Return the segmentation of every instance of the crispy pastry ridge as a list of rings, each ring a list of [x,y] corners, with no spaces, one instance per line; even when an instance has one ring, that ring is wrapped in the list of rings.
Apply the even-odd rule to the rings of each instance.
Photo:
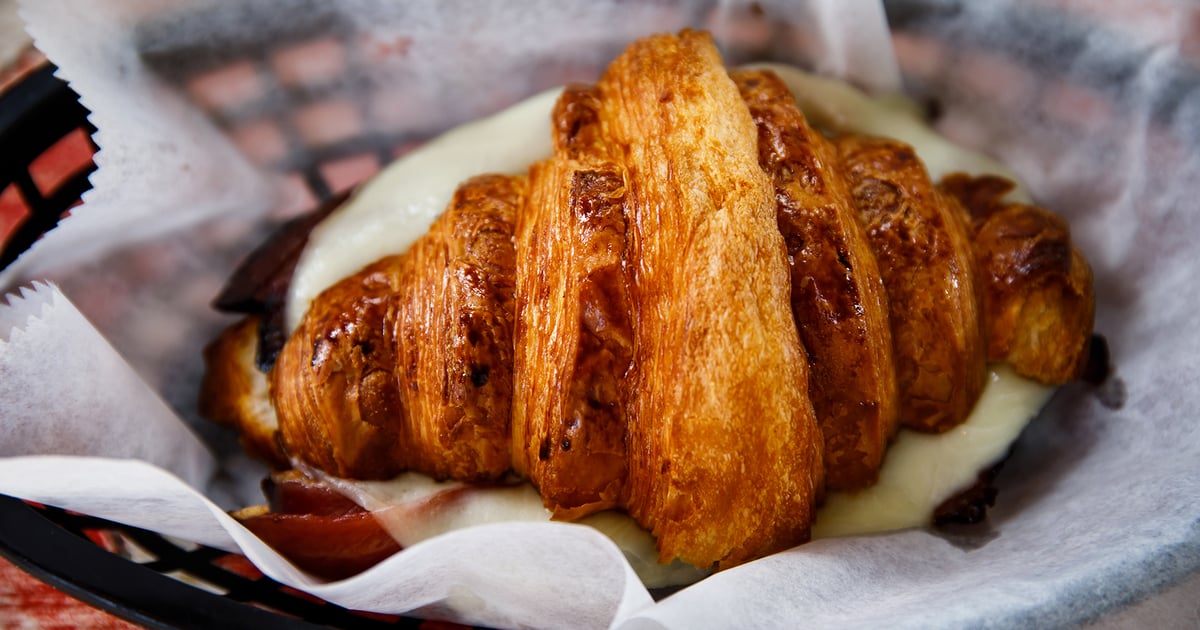
[[[832,145],[808,124],[785,84],[770,71],[739,71],[732,74],[757,126],[760,165],[774,179],[778,226],[786,244],[791,278],[791,305],[797,328],[811,361],[810,394],[825,443],[826,484],[831,490],[854,491],[875,483],[887,446],[897,427],[897,391],[887,297],[881,276]]]
[[[919,430],[938,432],[955,427],[966,418],[982,390],[986,375],[985,349],[981,315],[982,301],[965,213],[956,200],[936,189],[912,148],[898,141],[846,134],[835,140],[844,170],[881,273],[888,298],[896,364],[901,425]]]
[[[384,258],[320,294],[281,352],[271,373],[272,396],[279,415],[283,448],[336,475],[358,478],[387,478],[409,468],[440,478],[471,480],[496,479],[509,470],[509,420],[512,395],[512,301],[515,255],[511,238],[515,215],[525,196],[525,178],[490,175],[473,178],[458,189],[446,213],[403,255]]]
[[[1071,244],[1069,226],[1061,217],[1033,205],[1004,203],[1003,196],[1014,186],[1010,181],[993,176],[973,177],[955,173],[944,178],[940,185],[970,212],[975,253],[983,290],[989,361],[1008,361],[1018,374],[1051,385],[1079,378],[1087,362],[1089,341],[1094,322],[1095,300],[1092,272],[1084,255]]]
[[[697,566],[728,566],[806,541],[815,500],[822,486],[821,441],[808,397],[807,363],[789,309],[789,280],[784,243],[777,226],[771,179],[759,168],[755,128],[747,108],[707,35],[686,31],[679,36],[655,36],[633,44],[613,62],[599,84],[603,133],[624,150],[627,178],[627,259],[634,324],[634,353],[628,426],[629,476],[626,487],[628,512],[657,537],[662,560],[678,557]]]

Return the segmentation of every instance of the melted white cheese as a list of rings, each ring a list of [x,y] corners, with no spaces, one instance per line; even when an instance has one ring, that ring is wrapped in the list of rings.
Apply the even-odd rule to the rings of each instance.
[[[440,136],[394,162],[367,183],[313,231],[298,263],[289,289],[287,319],[289,330],[294,330],[311,302],[321,291],[378,259],[403,252],[424,233],[447,205],[459,184],[473,176],[488,173],[523,174],[530,165],[551,155],[550,115],[561,89],[553,89],[528,99],[489,117],[460,126]]]
[[[538,95],[491,117],[454,129],[388,167],[324,222],[312,236],[295,274],[289,299],[289,322],[294,328],[312,299],[323,289],[382,256],[402,252],[424,232],[449,201],[456,186],[468,177],[485,172],[521,173],[534,162],[551,156],[549,122],[558,89]],[[1054,390],[1021,378],[1004,366],[992,366],[986,388],[968,420],[949,432],[932,436],[902,429],[888,451],[877,485],[856,494],[831,493],[817,516],[813,531],[815,538],[878,532],[928,525],[935,508],[946,499],[974,482],[978,471],[997,462]],[[1016,176],[989,157],[956,146],[925,125],[915,104],[900,95],[869,96],[844,83],[817,77],[788,66],[762,64],[785,80],[806,116],[816,126],[830,130],[887,136],[912,144],[935,180],[950,172],[1000,175],[1016,182]],[[472,492],[466,498],[427,512],[420,523],[406,517],[410,513],[386,507],[420,501],[452,487],[409,472],[390,482],[355,482],[326,478],[364,507],[377,512],[390,532],[405,546],[449,530],[477,524],[517,520],[547,520],[551,517],[531,485]],[[678,562],[659,566],[653,539],[627,516],[610,511],[583,520],[613,538],[649,587],[693,582],[705,573]],[[1028,194],[1018,186],[1008,199],[1028,202]]]
[[[829,493],[817,516],[813,529],[813,537],[829,537],[889,531],[929,525],[934,510],[946,499],[974,483],[978,472],[1002,459],[1023,428],[1045,404],[1054,390],[1018,376],[1006,364],[991,365],[985,388],[967,420],[947,433],[934,435],[901,430],[887,452],[878,483],[855,494]]]

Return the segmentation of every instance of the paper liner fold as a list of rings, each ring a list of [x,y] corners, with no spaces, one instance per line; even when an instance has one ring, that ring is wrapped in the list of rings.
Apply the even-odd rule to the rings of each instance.
[[[197,488],[205,488],[217,465],[211,453],[129,366],[55,286],[39,283],[8,297],[9,306],[0,310],[0,380],[0,457],[39,454],[105,455],[109,457],[141,459],[171,471]],[[31,398],[32,391],[45,393]]]

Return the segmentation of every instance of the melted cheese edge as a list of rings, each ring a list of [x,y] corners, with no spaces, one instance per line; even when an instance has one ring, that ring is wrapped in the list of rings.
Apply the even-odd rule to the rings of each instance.
[[[476,174],[492,172],[518,174],[553,152],[547,124],[560,89],[540,94],[491,116],[453,129],[387,167],[314,231],[296,269],[289,296],[287,319],[293,330],[314,297],[327,287],[383,256],[400,253],[424,233],[448,203],[458,183]],[[1050,397],[1054,390],[1017,376],[1005,365],[992,365],[984,391],[967,421],[947,433],[932,436],[902,429],[889,449],[877,484],[856,494],[830,493],[814,522],[813,538],[882,532],[928,525],[935,507],[975,481],[977,472],[999,461],[1019,434]],[[956,146],[927,126],[914,102],[900,95],[870,96],[842,82],[812,75],[777,63],[751,66],[773,70],[788,84],[805,116],[816,126],[834,131],[888,136],[912,144],[935,181],[950,172],[998,175],[1018,181],[1007,168],[985,155]],[[387,482],[360,482],[338,479],[312,471],[374,513],[404,547],[451,530],[478,524],[518,520],[548,521],[551,516],[530,484],[473,492],[452,509],[438,509],[435,517],[416,521],[389,507],[404,501],[418,501],[454,487],[411,472]],[[653,538],[622,513],[606,512],[581,520],[609,536],[624,552],[649,588],[694,582],[706,573],[678,561],[659,565]],[[1029,202],[1029,195],[1019,185],[1008,197],[1013,202]]]

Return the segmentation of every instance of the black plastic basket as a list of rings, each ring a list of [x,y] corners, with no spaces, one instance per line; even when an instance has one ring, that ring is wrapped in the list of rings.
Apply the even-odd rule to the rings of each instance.
[[[43,581],[90,604],[142,626],[161,628],[210,628],[421,627],[421,619],[349,611],[281,585],[266,577],[237,570],[239,556],[203,546],[184,546],[152,532],[0,495],[0,555]],[[81,129],[89,136],[94,131],[76,94],[54,75],[55,68],[47,65],[30,74],[0,98],[0,191],[15,185],[29,212],[0,253],[0,268],[8,265],[56,223],[89,187],[88,179],[95,165],[78,170],[51,191],[40,191],[29,166],[65,136]],[[96,539],[112,541],[117,553],[96,544]]]

